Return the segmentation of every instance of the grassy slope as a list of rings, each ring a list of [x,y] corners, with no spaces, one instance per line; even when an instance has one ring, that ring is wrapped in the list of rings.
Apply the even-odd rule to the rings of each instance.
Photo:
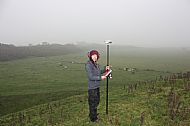
[[[109,97],[109,116],[105,115],[105,94],[104,96],[105,91],[103,87],[101,89],[101,100],[98,111],[99,111],[99,117],[100,119],[98,123],[90,123],[88,116],[88,109],[87,96],[86,94],[69,97],[65,99],[38,106],[10,115],[8,115],[2,118],[1,124],[8,125],[12,124],[13,125],[17,124],[18,125],[51,125],[74,125],[78,126],[87,125],[126,125],[139,126],[141,122],[141,113],[145,112],[144,113],[144,125],[150,126],[157,125],[175,125],[173,126],[181,125],[185,126],[190,124],[189,115],[185,118],[177,117],[173,120],[170,119],[167,113],[167,96],[169,92],[169,88],[163,87],[161,91],[157,88],[155,93],[148,93],[145,87],[138,87],[138,89],[132,93],[128,93],[125,88],[119,87],[110,89]],[[178,91],[176,89],[176,92],[180,93],[183,98],[184,103],[189,105],[190,100],[189,98],[190,96],[188,92],[182,90]],[[163,83],[161,82],[157,85],[162,85]]]
[[[72,64],[68,62],[62,62],[65,61],[70,61],[85,62],[86,60],[82,53],[77,55],[71,55],[54,57],[38,58],[20,60],[9,62],[2,62],[0,65],[0,83],[1,113],[2,115],[31,107],[35,105],[41,104],[43,105],[22,111],[27,115],[31,115],[30,119],[28,119],[28,124],[34,125],[34,123],[51,124],[59,123],[60,125],[64,124],[73,125],[95,125],[90,123],[87,117],[88,113],[87,97],[86,92],[87,88],[86,81],[86,76],[83,64]],[[138,91],[134,94],[127,94],[126,90],[122,90],[123,86],[139,80],[145,80],[154,79],[158,76],[167,74],[165,71],[177,72],[182,71],[187,71],[189,67],[189,62],[190,60],[185,54],[177,57],[167,56],[162,56],[132,55],[128,53],[121,55],[113,54],[113,58],[110,59],[114,70],[113,76],[114,76],[110,83],[110,113],[108,117],[104,114],[105,112],[104,86],[102,86],[102,98],[99,108],[101,119],[99,123],[101,125],[114,125],[120,124],[124,125],[129,124],[139,125],[140,114],[144,111],[147,125],[155,125],[160,123],[166,118],[161,118],[161,114],[152,115],[150,107],[153,105],[146,103],[147,93],[143,91]],[[163,98],[157,104],[162,104],[163,108],[159,109],[164,111],[166,102],[164,97],[164,92],[163,92],[151,98],[153,102],[158,101],[155,99]],[[119,70],[119,68],[123,68],[124,66],[135,67],[141,69],[136,74],[126,73],[128,72]],[[3,122],[12,118],[17,118],[19,117],[15,114],[0,118]],[[56,112],[50,112],[50,110],[45,108],[49,105],[51,106],[55,103],[56,108],[52,110]],[[147,68],[154,69],[158,71],[142,71]],[[68,66],[68,69],[63,69],[64,65]],[[105,64],[105,62],[101,59],[100,63]],[[76,94],[82,94],[84,95],[72,96]],[[50,102],[50,104],[44,104],[43,103]],[[102,59],[106,58],[103,54]],[[39,113],[45,113],[40,116]],[[57,101],[53,103],[49,101]],[[31,113],[34,113],[33,117]]]
[[[62,61],[67,61],[67,57],[49,57],[45,58],[35,58],[29,59],[19,60],[8,62],[1,62],[0,65],[0,114],[2,115],[20,110],[30,107],[34,105],[40,104],[60,99],[73,95],[78,94],[84,93],[86,89],[85,85],[86,81],[85,79],[86,75],[83,70],[85,65],[77,64],[72,64]],[[74,81],[74,76],[78,76],[78,81]],[[65,64],[69,69],[64,69]]]

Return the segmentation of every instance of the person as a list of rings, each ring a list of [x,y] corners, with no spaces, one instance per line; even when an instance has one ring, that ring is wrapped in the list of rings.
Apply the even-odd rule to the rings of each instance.
[[[101,74],[105,73],[107,69],[108,70],[110,69],[109,66],[108,66],[103,69],[101,69],[99,64],[97,62],[100,57],[100,55],[98,51],[96,50],[91,50],[88,54],[89,59],[86,64],[85,66],[88,78],[88,95],[89,111],[89,116],[91,121],[94,122],[98,120],[97,115],[97,108],[99,104],[100,100],[100,81],[106,79],[106,76],[105,76]]]

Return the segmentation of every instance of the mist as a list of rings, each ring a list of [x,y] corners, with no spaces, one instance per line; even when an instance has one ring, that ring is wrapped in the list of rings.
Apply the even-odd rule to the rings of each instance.
[[[13,44],[19,46],[31,44],[37,44],[43,42],[63,44],[68,43],[84,42],[89,43],[104,43],[104,40],[108,39],[112,40],[114,44],[121,44],[144,47],[190,47],[190,35],[189,37],[190,29],[190,1],[186,0],[158,0],[154,1],[150,0],[118,0],[120,1],[112,0],[95,0],[97,1],[81,0],[76,1],[72,0],[68,1],[64,0],[35,0],[31,1],[21,0],[13,1],[15,0],[0,0],[0,43],[4,43]]]

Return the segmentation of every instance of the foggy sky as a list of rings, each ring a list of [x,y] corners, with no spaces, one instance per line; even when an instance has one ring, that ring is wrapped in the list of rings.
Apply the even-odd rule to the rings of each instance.
[[[150,47],[190,47],[190,0],[0,0],[0,42],[5,43],[19,45],[27,45],[30,43],[35,44],[46,41],[50,43],[71,43],[80,42],[103,43],[104,40],[108,39],[112,40],[116,44],[124,44],[137,46]]]

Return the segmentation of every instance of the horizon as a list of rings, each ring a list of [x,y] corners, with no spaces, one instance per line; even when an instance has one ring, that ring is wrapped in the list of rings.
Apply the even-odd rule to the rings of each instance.
[[[112,43],[111,47],[112,46],[125,46],[129,47],[142,48],[159,49],[159,48],[162,49],[166,48],[177,49],[186,49],[190,48],[190,46],[186,46],[174,47],[165,46],[161,47],[152,47],[138,46],[126,44],[125,43],[123,44]],[[79,46],[83,44],[86,44],[86,46],[93,45],[105,45],[105,43],[94,43],[82,42],[68,43],[53,43],[53,42],[51,43],[47,42],[48,45],[52,45],[56,44],[61,45],[69,45],[67,44],[75,45],[79,45]],[[8,43],[4,43],[0,42],[0,44],[11,45],[15,46],[16,47],[21,47],[34,46],[43,45],[43,42],[41,42],[34,44],[30,44],[26,45],[28,44],[23,45],[19,45]]]

